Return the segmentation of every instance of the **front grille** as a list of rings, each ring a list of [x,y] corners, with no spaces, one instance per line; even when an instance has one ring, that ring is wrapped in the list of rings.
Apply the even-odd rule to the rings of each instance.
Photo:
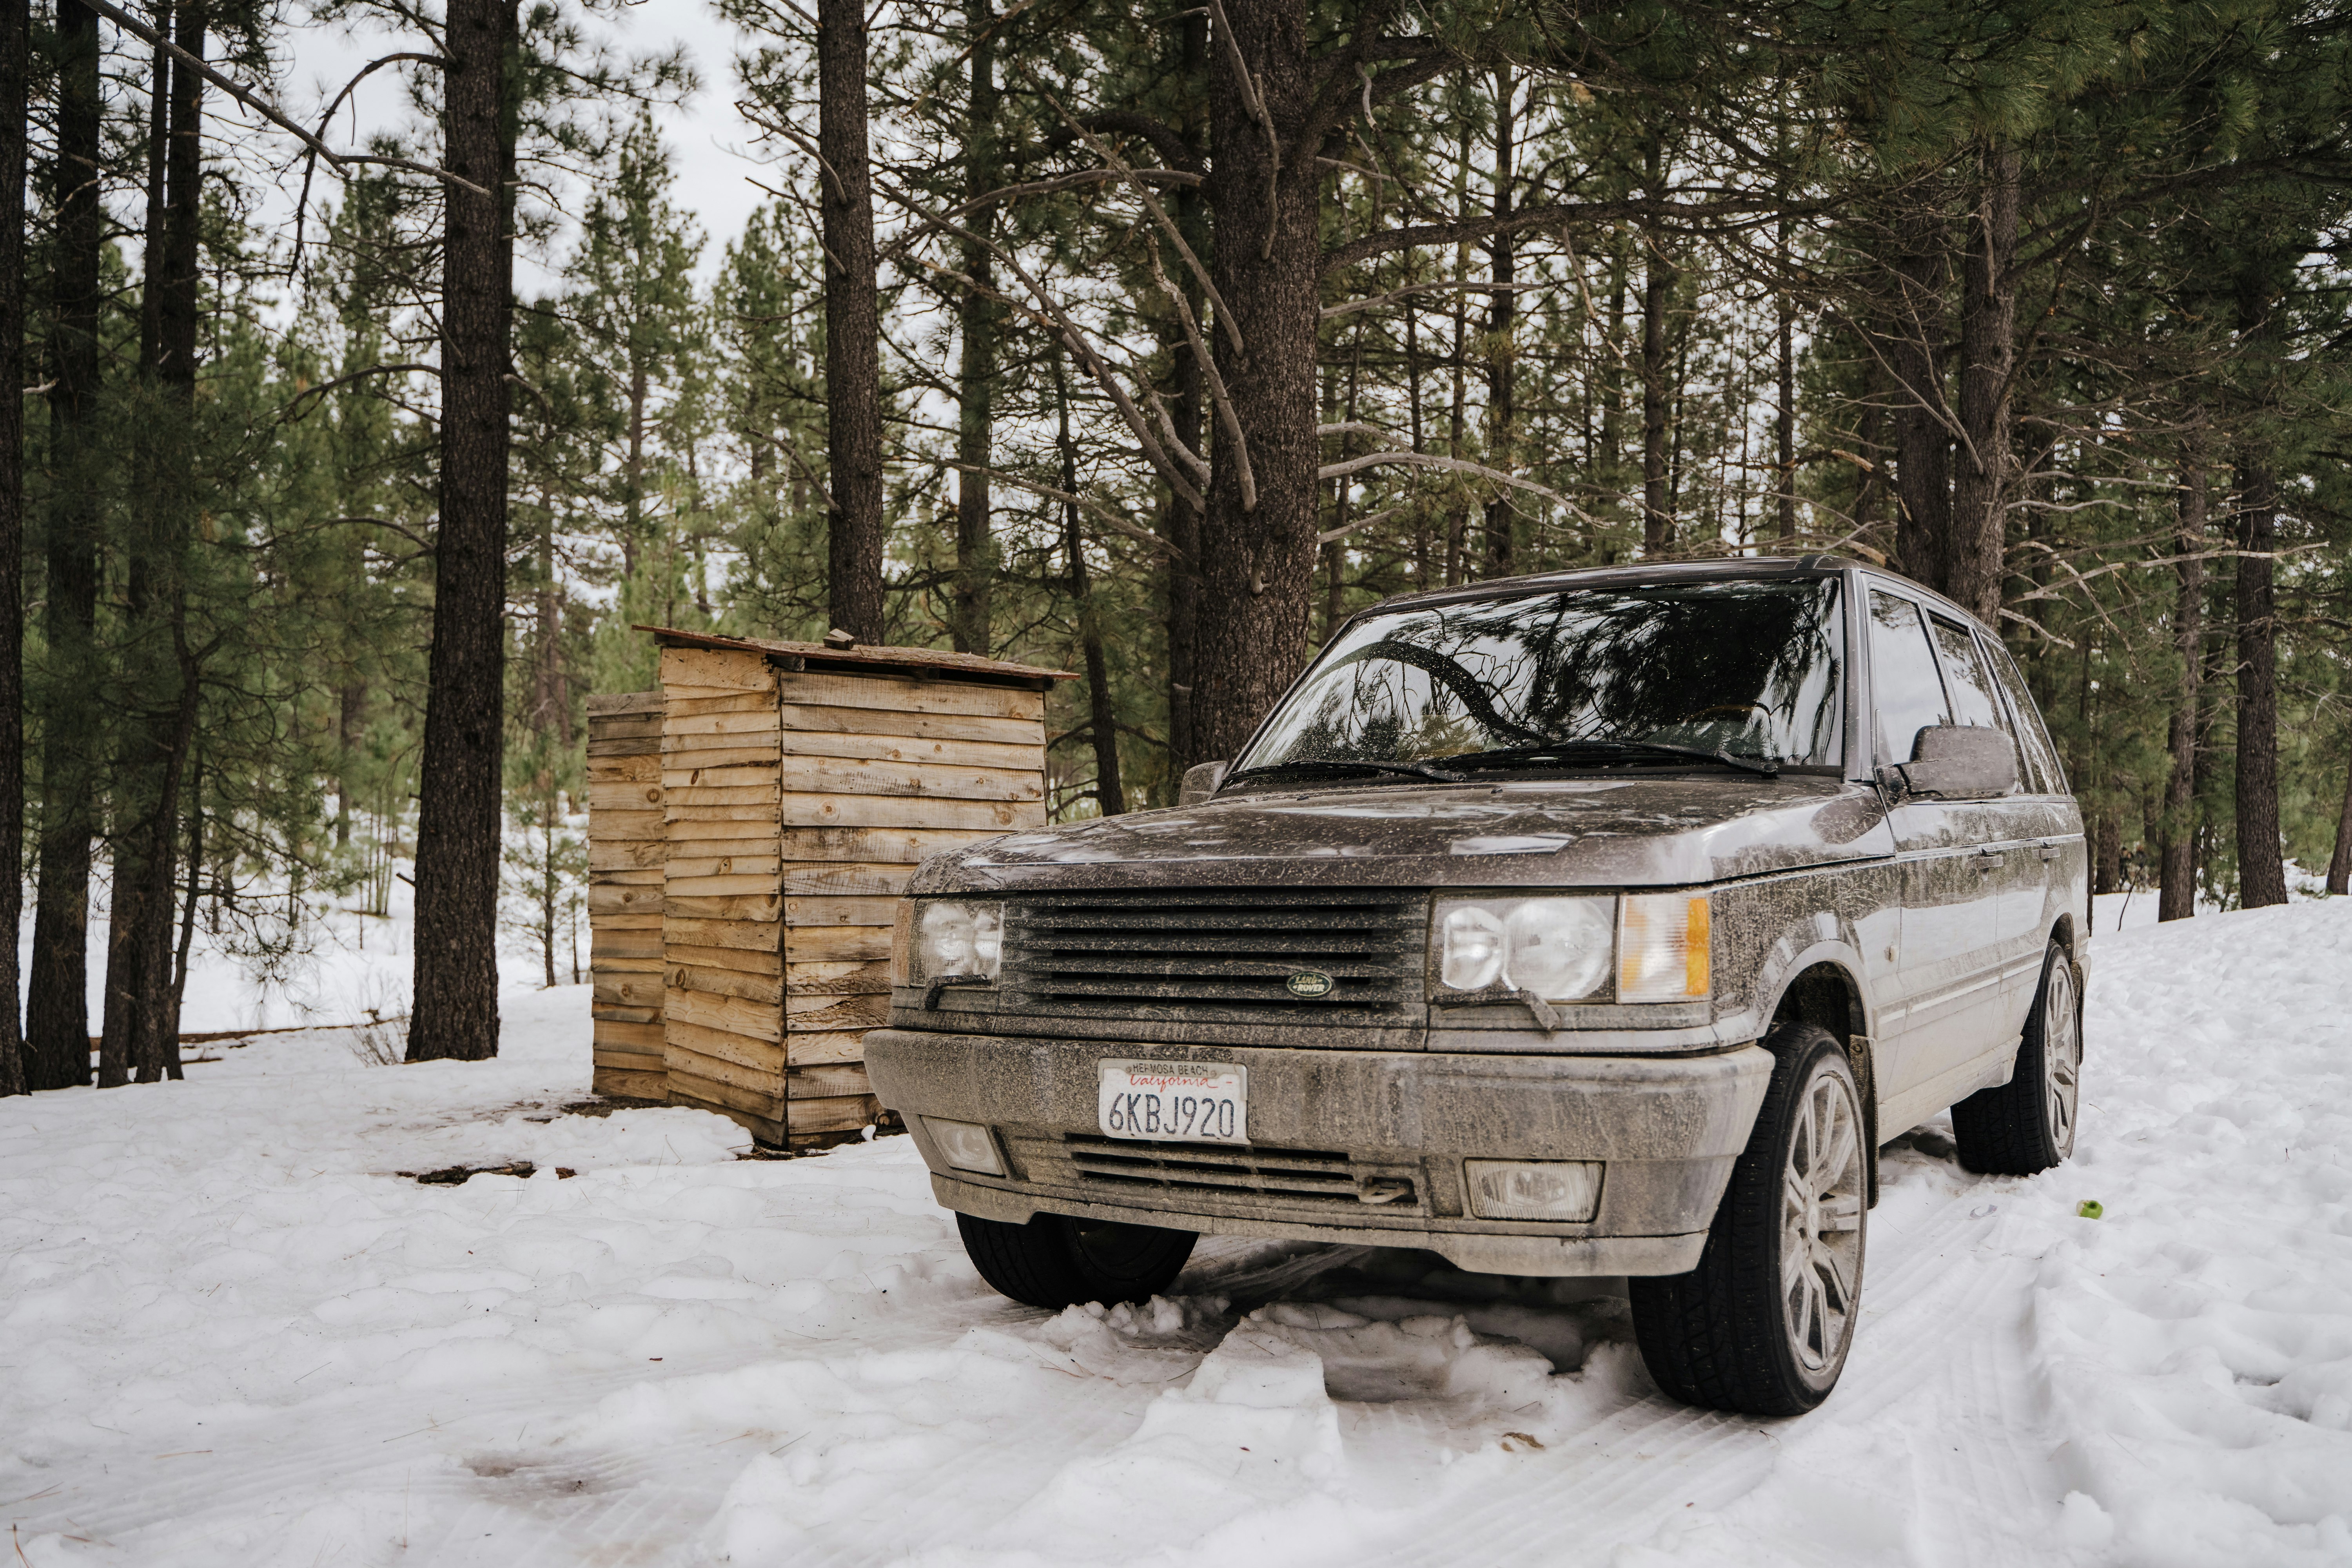
[[[1423,1000],[1425,895],[1378,891],[1300,894],[1158,890],[1146,894],[1045,896],[1008,900],[1004,990],[1022,1010],[1176,1021],[1206,1016],[1284,1023],[1396,1026],[1412,1021]],[[1328,976],[1333,984],[1324,996],[1300,996],[1290,988],[1291,977],[1307,971]]]
[[[1097,1202],[1157,1206],[1152,1200],[1236,1200],[1314,1208],[1339,1207],[1362,1215],[1423,1212],[1417,1183],[1391,1166],[1363,1167],[1345,1152],[1280,1148],[1138,1142],[1074,1132],[1057,1138],[1007,1133],[1013,1154],[1027,1180],[1084,1190]],[[1383,1201],[1367,1202],[1368,1192]]]

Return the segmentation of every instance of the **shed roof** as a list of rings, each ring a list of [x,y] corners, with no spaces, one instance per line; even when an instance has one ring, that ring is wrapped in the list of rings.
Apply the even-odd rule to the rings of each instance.
[[[749,638],[640,624],[633,628],[651,634],[661,646],[758,653],[781,668],[855,675],[892,676],[1045,689],[1054,681],[1076,679],[1076,673],[937,649],[890,646],[856,646],[843,649],[825,644]]]

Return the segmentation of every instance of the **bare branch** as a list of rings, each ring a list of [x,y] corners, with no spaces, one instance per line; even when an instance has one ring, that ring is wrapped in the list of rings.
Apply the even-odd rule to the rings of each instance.
[[[293,136],[314,153],[337,168],[368,165],[397,168],[456,185],[483,197],[493,197],[494,192],[445,169],[404,159],[339,153],[257,94],[107,0],[84,0],[90,9],[126,33],[166,52],[186,68],[191,68],[236,102]]]
[[[1181,559],[1189,559],[1188,553],[1168,540],[1118,516],[1103,506],[1086,498],[1002,469],[950,460],[943,467],[1002,481],[1049,499],[1073,505],[1091,514],[1116,531]]]
[[[1436,290],[1496,293],[1517,291],[1532,291],[1561,287],[1557,280],[1519,283],[1500,283],[1475,280],[1435,281],[1413,285],[1367,299],[1323,308],[1319,316],[1328,319],[1370,309],[1413,295]]]
[[[1219,325],[1237,356],[1245,353],[1236,322],[1206,269],[1149,187],[1114,151],[1068,113],[1060,101],[1032,76],[1031,82],[1062,119],[1087,142],[1088,147],[1130,183],[1146,210],[1179,252],[1215,310]],[[1196,342],[1194,352],[1198,354],[1203,352]]]
[[[1244,512],[1254,512],[1258,497],[1249,451],[1233,404],[1214,360],[1203,343],[1187,300],[1167,278],[1160,263],[1156,245],[1145,247],[1154,279],[1173,306],[1197,363],[1201,366],[1220,423],[1223,426],[1235,456]]]
[[[1063,340],[1111,401],[1171,491],[1199,510],[1206,511],[1205,498],[1160,443],[1142,414],[1083,334],[1014,254],[999,243],[946,218],[877,171],[873,186],[893,203],[985,249],[1024,285]]]

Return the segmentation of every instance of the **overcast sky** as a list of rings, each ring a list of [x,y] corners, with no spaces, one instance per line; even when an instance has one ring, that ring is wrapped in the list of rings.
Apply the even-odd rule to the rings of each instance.
[[[738,35],[702,0],[644,0],[598,20],[619,47],[632,53],[646,53],[683,44],[702,84],[686,106],[656,111],[677,163],[678,205],[698,214],[708,241],[702,260],[705,276],[716,263],[721,245],[739,232],[763,195],[747,178],[762,174],[763,164],[746,154],[750,131],[735,110],[731,57]],[[339,26],[297,31],[293,44],[293,64],[282,88],[288,109],[312,124],[319,108],[367,60],[392,48],[415,47],[379,36],[352,36]],[[331,145],[349,145],[379,129],[398,125],[404,118],[401,87],[389,70],[363,84],[351,109],[340,113],[327,138]],[[542,281],[527,260],[520,259],[518,282],[527,289]],[[210,106],[233,123],[239,111],[215,94]]]

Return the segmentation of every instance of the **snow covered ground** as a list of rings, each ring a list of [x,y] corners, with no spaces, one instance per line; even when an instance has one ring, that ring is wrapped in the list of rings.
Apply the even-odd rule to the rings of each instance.
[[[1772,1424],[1686,1411],[1649,1392],[1612,1282],[1511,1282],[1434,1270],[1420,1255],[1205,1244],[1174,1299],[1140,1310],[1045,1315],[1004,1303],[978,1284],[902,1138],[794,1162],[740,1162],[732,1123],[680,1109],[566,1115],[588,1080],[585,989],[509,994],[504,1057],[488,1065],[368,1066],[343,1031],[265,1037],[190,1067],[188,1082],[0,1100],[0,1513],[26,1565],[919,1563],[936,1568],[1120,1564],[2352,1564],[2352,900],[2102,931],[2095,955],[2082,1153],[2035,1181],[1970,1178],[1931,1128],[1889,1152],[1856,1352],[1832,1403],[1811,1417]],[[427,1185],[401,1173],[528,1161],[536,1172]]]

